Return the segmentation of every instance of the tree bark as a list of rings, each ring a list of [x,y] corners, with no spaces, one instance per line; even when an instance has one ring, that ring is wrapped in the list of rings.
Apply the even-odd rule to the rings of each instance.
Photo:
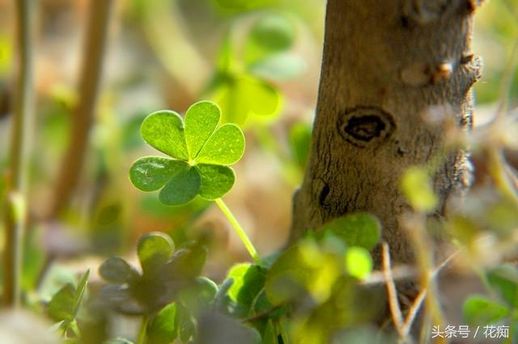
[[[294,197],[294,218],[292,228],[292,240],[332,219],[354,211],[368,211],[379,217],[383,226],[383,239],[389,244],[393,261],[397,263],[411,263],[415,259],[410,243],[400,225],[400,215],[410,209],[399,190],[400,176],[410,166],[424,164],[442,155],[441,164],[434,177],[434,189],[440,199],[439,212],[443,212],[447,197],[466,184],[466,155],[461,150],[445,153],[446,137],[444,125],[451,123],[462,130],[471,127],[471,105],[470,88],[480,76],[480,61],[471,54],[470,46],[473,12],[480,2],[468,0],[328,0],[324,51],[316,119],[314,124],[313,143],[303,184]]]

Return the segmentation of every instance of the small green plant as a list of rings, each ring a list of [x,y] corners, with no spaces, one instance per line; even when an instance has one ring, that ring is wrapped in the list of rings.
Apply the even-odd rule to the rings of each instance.
[[[240,263],[232,266],[220,286],[200,275],[205,261],[206,251],[200,243],[190,243],[178,250],[169,236],[158,232],[146,234],[138,242],[137,251],[142,273],[118,256],[110,258],[100,266],[100,274],[108,284],[103,289],[103,294],[111,308],[123,313],[143,316],[138,343],[169,343],[175,339],[187,343],[197,338],[200,340],[214,329],[204,327],[208,321],[226,324],[209,339],[213,341],[227,331],[238,333],[243,342],[273,344],[287,342],[294,336],[307,336],[318,342],[327,342],[335,328],[352,325],[352,313],[361,314],[354,319],[368,319],[373,315],[355,306],[354,298],[371,295],[357,284],[370,275],[373,265],[369,251],[379,242],[381,230],[379,220],[367,213],[355,213],[333,220],[276,255],[261,259],[238,222],[220,197],[229,191],[235,180],[234,172],[229,166],[241,158],[244,147],[244,137],[239,127],[231,124],[219,125],[220,109],[214,104],[203,100],[188,108],[184,121],[176,112],[160,111],[147,116],[141,127],[141,134],[145,141],[169,157],[150,156],[138,159],[130,169],[130,177],[135,186],[144,191],[155,191],[161,189],[158,200],[167,205],[179,205],[190,201],[198,196],[215,201],[242,239],[254,259],[254,263]],[[326,320],[313,326],[311,318],[323,312],[338,313],[337,309],[332,309],[339,298],[351,308],[333,321]],[[295,311],[309,300],[311,305],[303,314]]]
[[[217,285],[208,278],[200,277],[206,258],[206,250],[200,243],[188,243],[176,249],[174,243],[170,237],[160,232],[152,232],[141,237],[137,246],[137,252],[141,268],[140,272],[123,259],[119,257],[112,257],[106,260],[99,268],[99,273],[108,284],[102,290],[102,298],[109,304],[111,308],[125,314],[141,315],[143,319],[138,341],[143,344],[147,337],[148,343],[169,343],[179,336],[186,342],[194,335],[194,321],[193,314],[199,309],[208,307],[215,297],[218,289]]]
[[[170,157],[163,157],[153,156],[141,158],[134,163],[130,170],[130,179],[137,188],[144,191],[155,191],[160,189],[159,198],[162,203],[169,205],[179,205],[189,202],[198,195],[206,199],[213,200],[218,199],[228,192],[234,183],[235,177],[234,171],[228,166],[237,162],[243,155],[245,144],[243,133],[236,125],[230,124],[219,125],[221,113],[218,107],[213,103],[204,101],[194,104],[188,110],[185,117],[185,121],[176,113],[172,111],[158,111],[151,114],[145,119],[141,127],[141,135],[148,144]]]
[[[84,296],[87,288],[87,284],[89,275],[89,271],[86,271],[81,277],[76,287],[71,283],[67,283],[53,296],[48,305],[48,314],[56,323],[56,325],[62,333],[63,337],[68,338],[75,338],[80,337],[80,331],[77,322],[78,313],[83,302]]]
[[[515,325],[518,320],[518,271],[515,266],[509,264],[505,264],[486,270],[483,275],[487,286],[494,296],[493,298],[477,294],[471,295],[465,300],[463,307],[464,318],[467,323],[473,326],[483,326],[500,324],[504,323],[511,326],[515,332]]]
[[[229,191],[235,182],[235,174],[231,166],[242,158],[245,146],[244,134],[236,124],[220,124],[221,111],[217,105],[208,101],[202,101],[192,105],[187,111],[184,119],[174,111],[158,111],[151,114],[143,121],[140,131],[143,139],[154,148],[168,155],[169,157],[150,156],[138,159],[130,169],[130,178],[133,184],[142,191],[155,191],[160,189],[159,200],[166,205],[180,205],[191,201],[197,196],[210,200],[214,200],[227,218],[246,247],[252,258],[258,259],[257,252],[243,229],[222,200],[221,197]]]

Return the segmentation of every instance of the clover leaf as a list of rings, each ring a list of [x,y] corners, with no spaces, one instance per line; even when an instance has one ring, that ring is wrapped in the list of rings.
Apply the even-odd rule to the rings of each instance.
[[[230,190],[235,181],[235,175],[233,169],[229,166],[236,163],[243,155],[245,144],[244,136],[240,128],[234,124],[220,124],[221,111],[217,105],[208,101],[202,101],[194,104],[187,110],[184,121],[175,111],[163,110],[152,113],[146,117],[141,126],[141,135],[146,142],[154,148],[167,155],[169,157],[149,156],[140,158],[132,166],[130,170],[130,180],[139,189],[143,191],[156,191],[160,189],[159,200],[166,205],[180,205],[189,202],[198,195],[210,201],[221,197]]]
[[[141,268],[140,272],[123,259],[119,257],[108,258],[99,268],[99,274],[108,284],[102,288],[101,294],[105,301],[116,310],[125,314],[150,314],[156,312],[177,299],[178,293],[184,289],[195,289],[200,283],[198,279],[206,259],[206,249],[196,243],[187,243],[175,250],[175,245],[171,238],[162,232],[151,232],[144,235],[138,240],[137,253]]]

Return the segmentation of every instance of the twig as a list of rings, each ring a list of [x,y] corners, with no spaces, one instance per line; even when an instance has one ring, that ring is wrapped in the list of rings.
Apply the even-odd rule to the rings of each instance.
[[[404,337],[403,326],[403,320],[402,313],[400,308],[395,283],[392,274],[389,247],[387,243],[383,241],[382,246],[382,266],[385,279],[388,297],[389,305],[393,321],[397,331],[400,337]]]
[[[3,293],[5,305],[9,307],[17,307],[21,300],[21,289],[20,285],[23,253],[23,235],[26,230],[27,220],[26,216],[28,184],[29,163],[31,150],[31,140],[33,136],[34,118],[33,65],[33,25],[34,0],[17,0],[16,5],[16,29],[18,37],[18,71],[15,108],[12,126],[12,133],[10,151],[10,163],[8,172],[4,219],[5,232],[6,234],[4,256],[4,288]]]
[[[425,299],[428,289],[429,288],[423,288],[418,295],[412,304],[408,312],[403,325],[403,332],[404,336],[408,336],[411,327],[414,321],[421,306]],[[456,251],[444,260],[440,265],[435,268],[430,277],[431,280],[436,277],[459,253],[459,251]]]
[[[74,111],[69,145],[63,159],[58,174],[55,195],[52,206],[46,220],[53,220],[64,210],[78,182],[84,162],[88,146],[89,136],[94,120],[100,85],[111,11],[113,6],[113,0],[91,0],[89,17],[87,26],[85,43],[83,49],[83,58],[79,84],[79,99]]]
[[[414,252],[417,252],[416,261],[420,274],[420,286],[426,290],[423,302],[426,302],[427,311],[433,324],[440,326],[444,324],[444,319],[438,298],[434,288],[433,258],[427,243],[431,241],[426,232],[425,226],[426,214],[409,214],[404,221],[404,225],[411,241],[414,247]],[[448,260],[440,265],[441,270],[450,261]],[[438,343],[446,342],[444,339],[438,338]]]
[[[409,266],[405,265],[396,266],[391,269],[392,277],[394,281],[402,280],[414,278],[417,274],[415,269]],[[372,285],[376,285],[385,284],[386,280],[383,271],[373,271],[367,279],[360,281],[360,284],[365,286]]]
[[[79,99],[73,111],[71,134],[67,150],[64,155],[56,180],[55,191],[51,206],[44,220],[49,223],[55,220],[67,206],[79,180],[87,151],[89,136],[94,120],[99,91],[111,12],[113,7],[113,0],[90,0],[90,6],[85,41],[83,48],[82,63],[79,80]],[[56,257],[50,254],[46,259],[46,263],[38,275],[37,288],[45,278],[48,268],[52,266],[53,261]]]

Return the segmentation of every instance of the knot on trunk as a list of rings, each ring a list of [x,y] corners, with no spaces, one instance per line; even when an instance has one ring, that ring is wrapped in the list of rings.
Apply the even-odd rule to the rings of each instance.
[[[358,147],[363,148],[369,146],[374,146],[384,141],[391,135],[395,128],[395,124],[392,116],[378,107],[362,106],[348,109],[339,117],[338,124],[338,130],[341,137],[350,143]]]

